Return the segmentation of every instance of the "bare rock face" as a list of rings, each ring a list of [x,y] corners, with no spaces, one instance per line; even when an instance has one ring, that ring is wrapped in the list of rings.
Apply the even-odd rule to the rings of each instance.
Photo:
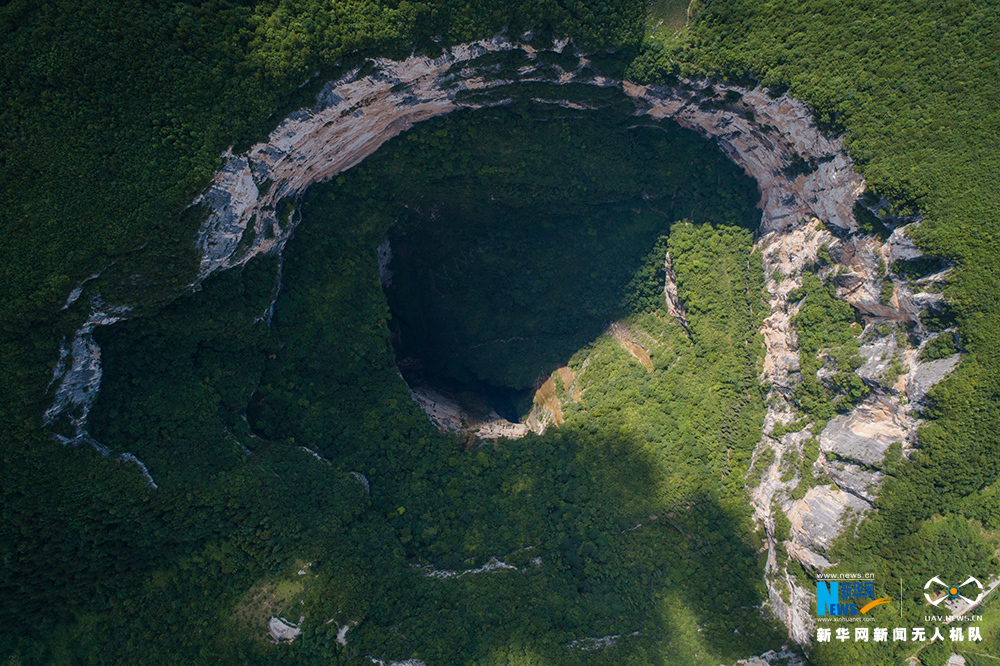
[[[485,418],[477,418],[468,413],[456,400],[440,391],[428,386],[412,386],[410,390],[411,397],[424,411],[432,423],[442,431],[470,433],[479,439],[519,439],[532,431],[543,432],[547,423],[513,423],[499,416],[495,411],[491,411]]]
[[[837,296],[862,310],[866,308],[883,308],[880,304],[879,249],[878,240],[871,238],[853,237],[843,241],[832,241],[830,245],[832,258],[837,262],[837,275],[832,278],[837,289]],[[893,311],[888,308],[879,312],[889,313],[891,319]]]
[[[301,630],[297,625],[279,617],[271,617],[268,623],[268,632],[276,642],[292,642],[301,634]]]
[[[809,549],[808,547],[792,541],[785,541],[783,544],[790,556],[809,567],[815,570],[823,570],[834,565],[826,558]]]
[[[861,346],[859,354],[865,361],[864,365],[856,371],[859,376],[870,381],[877,381],[885,375],[896,355],[898,347],[896,337],[892,335],[878,336],[872,341]]]
[[[808,265],[816,270],[819,249],[825,245],[834,264],[818,268],[819,275],[835,287],[837,297],[849,302],[867,324],[860,332],[862,365],[855,373],[872,388],[872,394],[850,412],[830,419],[818,437],[820,455],[806,479],[796,470],[792,480],[782,481],[804,455],[804,437],[794,432],[775,439],[765,434],[756,451],[773,450],[773,461],[751,493],[755,517],[767,536],[769,605],[787,627],[793,640],[808,646],[813,628],[811,591],[802,588],[781,561],[784,556],[817,571],[834,565],[826,555],[831,545],[849,526],[856,525],[873,506],[884,475],[885,456],[893,443],[899,442],[902,455],[916,444],[920,409],[927,390],[956,367],[958,356],[928,363],[918,362],[918,351],[898,325],[912,323],[921,346],[933,337],[923,332],[918,319],[923,303],[912,292],[921,286],[885,272],[886,257],[913,258],[908,238],[899,232],[891,249],[873,237],[832,235],[816,218],[809,223],[763,234],[756,244],[763,254],[771,311],[762,330],[767,352],[760,377],[771,386],[764,432],[769,433],[775,423],[789,424],[801,418],[793,402],[794,389],[800,380],[796,333],[791,322],[799,306],[787,303],[787,293],[801,284],[801,273]],[[782,511],[791,525],[789,539],[779,544],[775,535],[775,511]],[[881,302],[882,284],[892,279],[893,295],[887,306]],[[803,483],[807,491],[791,495]],[[808,422],[802,432],[811,431],[813,424]],[[928,275],[923,281],[945,279]]]
[[[896,228],[887,241],[885,247],[886,258],[891,262],[902,260],[911,260],[919,258],[923,256],[923,254],[907,234],[907,230],[911,225],[907,225]]]
[[[859,506],[859,512],[866,512],[874,503],[877,491],[884,477],[881,472],[865,465],[841,460],[834,460],[823,463],[821,467],[828,478],[830,478],[839,489],[865,502],[870,506]]]
[[[72,436],[56,434],[56,438],[66,444],[88,441],[106,456],[109,451],[90,438],[85,429],[87,417],[96,399],[102,373],[100,362],[100,348],[91,334],[96,326],[109,325],[121,320],[131,308],[119,306],[108,306],[99,297],[95,297],[91,305],[91,314],[74,336],[72,343],[63,345],[51,384],[57,384],[54,402],[44,414],[43,423],[48,426],[60,420],[67,421],[72,430]]]
[[[762,222],[758,233],[763,235],[772,231],[787,230],[814,215],[841,229],[854,231],[858,226],[852,214],[854,200],[864,191],[864,181],[853,169],[850,159],[841,151],[839,139],[831,139],[820,133],[806,104],[783,95],[773,100],[765,91],[707,82],[687,80],[676,87],[623,85],[626,94],[648,105],[647,114],[658,119],[670,117],[680,124],[717,141],[721,149],[758,182],[761,193]]]
[[[679,322],[690,335],[690,330],[685,310],[679,296],[676,278],[669,252],[665,254],[665,272],[664,295],[668,314]]]
[[[298,221],[293,212],[283,219],[281,201],[290,200],[294,205],[309,185],[327,180],[361,162],[390,139],[411,128],[414,124],[463,108],[479,108],[481,104],[459,101],[463,93],[508,85],[514,81],[494,79],[489,69],[472,67],[472,60],[489,53],[521,48],[532,58],[537,52],[530,46],[514,44],[501,36],[454,47],[435,59],[415,55],[403,61],[374,59],[375,72],[363,76],[361,67],[324,86],[314,106],[291,113],[270,135],[268,142],[256,145],[243,155],[224,154],[225,165],[216,175],[209,189],[191,205],[207,207],[208,216],[195,238],[202,257],[198,283],[215,270],[241,265],[257,254],[281,250]],[[559,85],[582,79],[594,87],[616,86],[616,81],[592,74],[584,59],[574,72],[560,71]],[[519,71],[518,81],[551,81],[538,73],[533,65]],[[557,42],[552,48],[561,52],[567,42]]]
[[[874,395],[862,403],[848,414],[838,416],[831,420],[820,436],[820,446],[822,451],[832,453],[839,457],[848,459],[874,466],[882,463],[885,453],[891,443],[905,441],[911,434],[910,430],[913,424],[906,409],[887,397]]]
[[[833,486],[827,485],[810,489],[802,499],[793,503],[787,513],[791,526],[792,543],[803,546],[817,553],[826,551],[840,533],[843,526],[842,519],[852,510],[859,514],[871,508],[862,500]]]
[[[762,381],[787,392],[797,384],[799,365],[797,333],[790,322],[797,310],[787,302],[787,296],[791,291],[801,286],[801,273],[806,264],[814,261],[821,246],[834,240],[832,234],[824,228],[818,219],[814,218],[810,222],[781,232],[769,232],[758,239],[757,246],[763,255],[767,289],[770,295],[770,314],[765,320],[762,331],[766,352],[762,374]]]
[[[915,364],[907,379],[906,394],[913,401],[922,401],[929,390],[954,370],[960,359],[959,353],[946,358]]]
[[[358,163],[387,141],[416,123],[457,109],[456,94],[470,85],[445,75],[454,65],[489,52],[513,47],[505,40],[495,39],[458,47],[437,59],[416,56],[402,62],[376,60],[378,72],[361,77],[359,68],[324,86],[314,107],[297,111],[280,123],[266,143],[258,144],[242,155],[224,154],[225,165],[216,175],[210,188],[192,204],[206,206],[210,212],[195,241],[202,255],[198,282],[217,269],[240,265],[259,253],[280,249],[295,227],[295,219],[279,220],[280,202],[289,197],[294,202],[310,184],[328,179]]]

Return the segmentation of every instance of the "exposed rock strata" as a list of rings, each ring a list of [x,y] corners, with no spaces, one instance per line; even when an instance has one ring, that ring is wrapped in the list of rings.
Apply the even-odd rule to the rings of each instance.
[[[894,397],[876,394],[867,399],[848,414],[834,417],[820,434],[820,451],[831,453],[841,458],[857,461],[866,465],[875,466],[882,463],[886,451],[893,442],[903,442],[915,436],[912,430],[914,423],[907,409]]]
[[[901,343],[906,335],[880,334],[877,328],[899,322],[916,322],[919,337],[919,308],[905,298],[894,297],[888,306],[880,303],[881,282],[894,276],[885,276],[879,258],[885,256],[887,249],[874,238],[859,237],[837,238],[814,217],[806,224],[764,233],[756,244],[762,250],[771,310],[763,329],[766,351],[761,378],[771,385],[765,433],[771,432],[776,422],[787,425],[801,418],[792,401],[793,390],[801,379],[796,335],[791,322],[799,306],[787,303],[788,292],[800,286],[803,269],[818,266],[819,248],[826,246],[835,264],[818,270],[835,285],[837,296],[853,305],[866,322],[860,353],[864,362],[856,373],[874,389],[872,394],[848,414],[837,416],[828,423],[818,437],[821,455],[806,479],[797,472],[788,481],[787,471],[795,468],[804,452],[803,443],[811,437],[811,422],[801,432],[785,433],[779,439],[764,435],[757,451],[768,448],[774,451],[773,461],[752,493],[756,519],[767,533],[769,605],[788,627],[793,640],[808,645],[812,634],[811,593],[789,574],[781,559],[786,554],[805,566],[820,570],[833,565],[824,554],[845,528],[861,519],[871,508],[884,475],[880,472],[891,444],[899,441],[902,453],[915,444],[920,404],[928,389],[954,368],[959,356],[929,363],[918,362],[918,350]],[[774,511],[782,511],[790,524],[789,539],[779,545],[775,532]],[[796,500],[791,493],[801,484],[813,485],[824,479]],[[894,366],[900,375],[889,386]],[[844,174],[837,174],[839,179],[854,180]]]
[[[960,359],[959,353],[946,358],[920,363],[914,362],[909,373],[905,378],[906,384],[905,392],[911,401],[920,401],[924,399],[928,391],[937,383],[946,377],[957,365]]]
[[[91,303],[91,314],[77,332],[69,345],[64,344],[50,385],[57,384],[53,404],[43,415],[43,421],[46,426],[51,426],[63,419],[71,429],[72,436],[56,434],[56,438],[65,444],[88,441],[104,454],[108,455],[108,450],[91,439],[85,430],[86,420],[96,398],[102,374],[100,359],[100,348],[93,338],[92,333],[97,326],[113,324],[123,318],[131,308],[108,306],[98,297]]]
[[[649,105],[646,114],[658,119],[669,118],[716,141],[722,150],[757,181],[761,194],[762,218],[758,233],[787,230],[804,219],[817,216],[842,229],[852,231],[858,228],[852,213],[853,202],[864,190],[864,180],[853,171],[851,161],[840,149],[840,139],[829,139],[819,132],[806,105],[784,95],[773,100],[765,91],[699,81],[682,81],[678,87],[638,86],[624,82],[624,92],[642,104]],[[800,160],[811,172],[794,175],[789,167]]]
[[[291,113],[270,135],[268,143],[257,144],[243,155],[224,154],[224,166],[216,175],[211,186],[193,204],[208,207],[208,217],[197,234],[196,243],[202,256],[198,282],[217,269],[240,265],[259,253],[280,249],[292,233],[297,219],[280,219],[282,200],[296,200],[311,185],[328,179],[363,161],[384,143],[419,122],[463,108],[479,108],[479,104],[460,101],[462,93],[506,85],[512,82],[484,76],[491,72],[459,65],[491,52],[521,48],[501,37],[454,47],[436,59],[416,55],[404,61],[374,59],[375,72],[363,76],[361,67],[324,86],[313,107]],[[534,76],[535,67],[524,67],[519,73],[521,81],[550,80]],[[596,86],[614,85],[613,80],[590,76],[586,82]],[[574,72],[561,72],[558,83],[568,83],[576,79]],[[558,43],[555,48],[561,51],[566,43]],[[535,50],[525,47],[530,56]]]
[[[791,523],[790,534],[794,552],[804,559],[809,559],[816,563],[821,561],[816,553],[825,551],[839,534],[830,528],[839,525],[846,512],[863,513],[869,508],[864,501],[833,486],[825,485],[810,489],[803,499],[793,503],[787,514]]]
[[[468,413],[456,400],[429,386],[416,385],[409,388],[412,399],[424,410],[432,423],[442,431],[455,432],[468,432],[480,439],[519,439],[532,430],[531,424],[513,423],[499,416],[496,412],[492,411],[483,419],[477,418]],[[544,430],[544,424],[535,427],[535,431]]]
[[[906,232],[907,227],[899,227],[895,229],[885,244],[886,258],[892,262],[902,260],[913,260],[921,257],[922,253],[917,247],[915,243],[910,239]]]

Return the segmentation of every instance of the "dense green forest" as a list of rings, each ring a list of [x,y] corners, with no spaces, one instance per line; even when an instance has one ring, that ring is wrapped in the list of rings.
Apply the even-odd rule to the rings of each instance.
[[[0,538],[0,658],[12,663],[369,663],[368,656],[442,663],[721,663],[780,646],[783,636],[755,609],[764,599],[760,542],[748,515],[744,483],[765,407],[758,382],[760,259],[751,252],[755,189],[715,148],[670,127],[629,129],[623,100],[608,98],[601,116],[523,103],[506,110],[436,121],[399,138],[359,167],[307,195],[270,327],[261,322],[276,289],[277,259],[262,257],[188,292],[198,261],[191,239],[199,219],[182,211],[206,184],[226,147],[246,148],[315,94],[317,85],[372,54],[399,57],[497,33],[569,36],[608,73],[648,82],[707,72],[803,98],[827,131],[840,133],[870,188],[900,212],[923,215],[913,237],[933,258],[956,262],[945,291],[960,332],[925,350],[928,358],[963,352],[958,371],[932,392],[912,458],[891,463],[874,513],[833,549],[841,571],[872,571],[883,581],[996,570],[1000,459],[1000,266],[998,249],[1000,18],[993,2],[708,1],[691,4],[686,30],[674,4],[616,1],[519,3],[270,1],[68,3],[14,0],[0,8],[2,222]],[[471,275],[434,316],[461,324],[468,347],[526,328],[539,344],[453,359],[442,373],[520,388],[558,366],[568,366],[589,387],[580,402],[564,398],[565,423],[541,436],[481,448],[432,428],[396,374],[389,301],[380,288],[374,251],[387,234],[406,232],[419,262],[398,269],[413,276],[491,241],[496,270]],[[157,481],[153,490],[128,461],[57,443],[41,425],[60,346],[82,323],[94,296],[135,308],[127,322],[96,330],[106,372],[90,424],[96,440],[142,459]],[[819,421],[861,399],[850,314],[819,280],[805,279],[798,325],[804,350],[835,349],[838,390],[804,381],[796,398]],[[818,645],[809,657],[817,664],[896,663],[914,650],[891,645]],[[662,254],[670,250],[691,330],[669,319],[662,306]],[[308,619],[293,646],[263,640],[272,614]],[[438,581],[426,572],[480,568],[494,557],[516,569]],[[617,320],[640,342],[650,364],[602,331]],[[1000,654],[1000,626],[988,607],[981,653]],[[485,302],[482,289],[521,274],[506,303]],[[429,312],[403,312],[428,296],[425,292],[399,296],[394,316],[418,322]],[[575,639],[623,635],[614,649],[567,649]],[[924,663],[941,663],[958,644],[922,651]],[[82,299],[62,311],[69,291],[92,275]],[[905,595],[919,609],[920,589],[914,584]],[[527,238],[537,254],[509,249]]]

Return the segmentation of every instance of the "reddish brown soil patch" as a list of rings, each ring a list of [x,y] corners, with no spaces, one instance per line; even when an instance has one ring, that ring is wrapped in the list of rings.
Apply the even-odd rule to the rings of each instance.
[[[650,355],[648,353],[642,346],[630,340],[618,340],[619,344],[639,361],[651,374],[654,370]]]
[[[548,378],[536,392],[534,398],[534,403],[546,409],[552,413],[554,422],[557,426],[561,425],[564,421],[555,381],[555,375],[553,374]]]
[[[638,360],[651,374],[654,370],[650,355],[647,350],[641,345],[635,342],[633,332],[630,327],[620,322],[615,322],[608,328],[607,333],[619,343],[621,347]]]

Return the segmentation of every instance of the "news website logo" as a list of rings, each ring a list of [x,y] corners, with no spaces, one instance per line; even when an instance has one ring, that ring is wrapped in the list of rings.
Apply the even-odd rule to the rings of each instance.
[[[817,616],[828,616],[847,617],[865,614],[877,606],[891,602],[891,597],[876,598],[874,581],[817,581]]]

